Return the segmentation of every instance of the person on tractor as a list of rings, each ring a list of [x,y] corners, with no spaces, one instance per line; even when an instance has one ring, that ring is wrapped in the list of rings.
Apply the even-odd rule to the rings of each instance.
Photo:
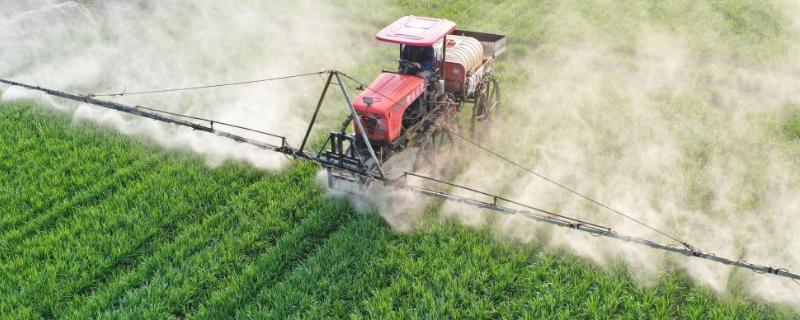
[[[435,69],[436,61],[434,48],[431,46],[415,46],[405,45],[401,53],[400,60],[400,64],[398,70],[399,73],[411,75],[416,75],[430,80],[435,73]]]

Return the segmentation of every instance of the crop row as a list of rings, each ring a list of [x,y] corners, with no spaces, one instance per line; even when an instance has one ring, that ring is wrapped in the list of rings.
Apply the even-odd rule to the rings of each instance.
[[[182,317],[189,313],[227,278],[235,274],[256,257],[271,250],[280,238],[295,228],[310,214],[309,207],[313,202],[313,189],[297,190],[297,183],[308,171],[291,170],[295,173],[288,173],[266,183],[255,185],[220,211],[234,219],[234,223],[224,234],[217,237],[202,250],[186,258],[162,265],[159,273],[147,281],[145,285],[127,292],[126,295],[100,316],[100,318],[115,318],[120,315],[135,314],[149,318]]]
[[[107,177],[96,170],[91,184],[78,189],[76,195],[53,200],[54,206],[48,211],[13,227],[0,240],[4,245],[4,259],[0,269],[6,281],[0,288],[7,299],[0,303],[4,315],[82,318],[148,314],[161,317],[169,315],[183,317],[198,310],[238,309],[238,305],[222,305],[233,296],[249,301],[242,288],[256,284],[266,285],[279,279],[297,263],[302,261],[332,231],[352,216],[344,201],[329,201],[319,192],[314,175],[315,167],[307,164],[293,167],[289,172],[253,183],[261,175],[233,174],[228,182],[192,159],[177,155],[148,154],[145,150],[115,148],[114,139],[109,139],[107,150],[96,147],[107,142],[87,134],[77,139],[75,144],[61,149],[76,149],[67,156],[79,162],[93,158],[126,156],[137,161]],[[191,193],[211,195],[235,191],[238,182],[244,191],[225,201],[221,197],[206,207],[214,211],[199,214],[193,210],[178,210],[186,203],[202,204],[205,198]],[[69,141],[43,135],[34,135],[41,141],[54,140],[48,149]],[[99,193],[107,195],[91,203],[76,201]],[[54,166],[53,170],[71,176],[70,166]],[[52,123],[53,128],[61,126],[67,137],[72,129],[65,123]],[[47,152],[37,153],[35,149],[29,149],[30,154],[45,158],[50,156]],[[34,175],[15,175],[20,181],[32,180]],[[174,198],[164,191],[166,187],[176,192]],[[52,189],[64,189],[64,185],[49,184]],[[257,293],[261,286],[255,286],[252,293]],[[170,207],[170,199],[178,208]],[[165,240],[165,245],[154,245]]]
[[[60,164],[42,164],[38,166],[27,166],[28,172],[16,172],[16,179],[11,181],[11,185],[4,184],[0,187],[0,191],[7,195],[2,201],[2,210],[9,213],[0,224],[0,229],[4,232],[15,228],[21,224],[36,217],[62,201],[66,201],[80,193],[83,189],[91,187],[99,177],[111,176],[139,160],[135,157],[124,159],[119,162],[104,163],[91,159],[69,161],[66,159],[82,159],[77,156],[79,152],[61,154],[58,158],[64,157],[64,161]]]
[[[10,128],[0,133],[1,140],[9,142],[2,145],[3,176],[0,180],[0,209],[4,214],[0,219],[0,232],[5,232],[50,207],[53,203],[70,197],[81,189],[90,185],[99,177],[111,174],[118,168],[126,166],[137,159],[129,153],[121,153],[111,150],[122,138],[112,136],[111,141],[99,138],[105,136],[86,128],[79,130],[70,130],[67,122],[55,120],[37,122],[32,120],[40,113],[14,107],[5,107],[0,110],[0,116],[6,117]],[[37,143],[39,148],[26,150],[25,144]],[[86,145],[86,140],[96,140],[98,144]],[[128,141],[127,145],[136,145]]]
[[[374,290],[371,296],[354,309],[353,318],[485,318],[500,317],[523,318],[554,318],[563,319],[620,317],[630,319],[657,318],[699,318],[718,317],[753,318],[777,315],[775,309],[754,304],[745,296],[738,295],[719,301],[706,289],[695,287],[684,275],[666,270],[653,288],[641,287],[633,282],[624,266],[615,265],[605,269],[597,267],[564,252],[532,253],[528,250],[538,250],[496,239],[490,229],[476,231],[453,223],[446,223],[401,238],[389,248],[389,254],[375,266],[394,276],[390,285]]]
[[[38,217],[63,202],[69,202],[71,208],[80,205],[87,201],[96,200],[103,190],[97,188],[97,181],[105,181],[107,176],[117,176],[128,167],[142,161],[146,148],[121,136],[107,135],[105,131],[89,126],[71,127],[66,118],[58,117],[43,117],[43,110],[12,106],[0,108],[0,114],[10,129],[0,132],[0,139],[10,142],[2,145],[2,160],[9,169],[2,172],[7,175],[0,180],[0,212],[4,213],[0,219],[0,234],[4,234],[31,220],[43,220]],[[85,195],[87,187],[99,192],[90,198]],[[23,148],[28,144],[37,144],[35,149]],[[111,188],[117,184],[111,183],[106,186]]]
[[[78,212],[84,207],[88,207],[100,202],[120,190],[124,190],[126,186],[134,184],[146,175],[146,169],[152,169],[156,162],[155,156],[145,156],[126,167],[120,169],[110,176],[96,179],[96,183],[79,190],[71,197],[54,203],[51,207],[21,223],[15,228],[6,232],[0,236],[0,256],[8,256],[17,251],[21,242],[37,233],[44,233],[61,222],[69,219],[74,213]]]
[[[667,274],[652,288],[636,286],[623,268],[613,267],[610,272],[561,253],[531,253],[525,248],[496,241],[489,230],[476,231],[448,223],[408,234],[394,236],[376,216],[354,216],[345,202],[327,200],[316,185],[313,165],[299,164],[280,174],[266,175],[237,164],[211,170],[194,157],[171,154],[138,154],[143,159],[151,156],[153,164],[144,174],[96,204],[82,207],[15,245],[0,266],[1,315],[10,317],[109,318],[142,316],[209,319],[234,316],[241,318],[322,318],[345,317],[395,318],[436,316],[445,317],[514,317],[555,318],[608,317],[639,318],[774,317],[782,314],[738,296],[720,301],[679,274]]]
[[[71,317],[80,318],[96,317],[99,312],[110,307],[130,290],[139,286],[152,277],[164,267],[177,263],[194,255],[204,250],[220,237],[230,234],[230,229],[239,223],[244,213],[238,212],[231,213],[227,210],[216,210],[213,214],[207,215],[198,223],[184,229],[172,242],[159,246],[158,250],[141,262],[117,274],[104,285],[82,295],[77,296],[68,304],[69,308],[62,313]],[[259,181],[248,187],[232,201],[232,205],[241,200],[242,195],[255,188],[260,188],[269,182]]]
[[[374,290],[387,283],[392,276],[377,264],[385,254],[394,237],[381,220],[374,216],[361,215],[357,217],[328,238],[319,250],[284,279],[271,285],[263,286],[252,302],[235,313],[236,318],[249,319],[322,318],[344,318],[360,301],[369,297]]]
[[[190,317],[196,319],[215,319],[229,317],[244,305],[256,297],[263,288],[269,288],[284,278],[286,274],[293,266],[312,254],[318,246],[334,229],[352,218],[352,212],[344,201],[319,201],[315,207],[315,213],[291,233],[279,241],[273,250],[259,257],[249,266],[232,279],[225,288],[213,293]],[[335,234],[347,233],[348,226],[341,230]],[[378,228],[376,232],[385,232],[384,228]],[[305,263],[299,267],[304,269]],[[329,246],[326,241],[325,247]],[[326,265],[322,268],[331,267]]]
[[[6,279],[2,284],[2,293],[5,298],[0,304],[0,310],[7,310],[21,305],[34,304],[37,312],[46,317],[65,299],[91,287],[126,264],[132,264],[153,250],[154,244],[170,238],[186,224],[200,218],[227,200],[229,190],[236,190],[248,184],[247,180],[242,179],[241,168],[232,170],[211,170],[195,158],[177,155],[164,157],[162,165],[144,169],[149,173],[139,181],[120,190],[97,205],[80,208],[68,219],[60,222],[47,232],[39,233],[11,248],[13,254],[7,257],[0,266],[0,270]]]

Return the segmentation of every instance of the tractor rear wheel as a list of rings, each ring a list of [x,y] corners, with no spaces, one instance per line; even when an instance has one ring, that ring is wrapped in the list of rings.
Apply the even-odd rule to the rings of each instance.
[[[477,140],[488,134],[487,130],[489,130],[492,119],[496,114],[500,105],[500,90],[498,80],[491,74],[484,77],[479,86],[475,101],[471,118],[470,135],[473,140]]]

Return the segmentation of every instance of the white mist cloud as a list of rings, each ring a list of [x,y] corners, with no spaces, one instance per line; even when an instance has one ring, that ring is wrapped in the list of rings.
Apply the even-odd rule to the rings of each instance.
[[[84,4],[74,1],[27,1],[0,1],[0,75],[19,81],[81,93],[96,93],[155,89],[247,80],[351,66],[366,54],[351,45],[354,27],[340,10],[329,4],[305,0],[288,2],[266,1],[221,1],[205,0],[185,2],[165,1],[88,1]],[[322,79],[313,76],[278,82],[262,83],[200,91],[108,98],[128,104],[149,106],[170,111],[212,118],[287,136],[297,145],[303,133],[315,99],[321,90]],[[263,168],[280,166],[282,157],[212,136],[124,115],[97,107],[76,105],[67,101],[51,99],[52,105],[74,111],[76,121],[89,120],[109,124],[128,134],[147,136],[169,147],[186,148],[204,154],[213,163],[230,158],[243,159]],[[6,98],[19,97],[22,92],[7,93]]]
[[[646,222],[716,254],[800,271],[800,239],[794,235],[800,227],[800,181],[798,151],[780,138],[777,126],[800,95],[800,50],[794,45],[800,26],[800,7],[790,2],[783,3],[792,28],[789,53],[770,63],[746,63],[727,56],[697,54],[697,41],[712,45],[719,40],[714,17],[701,6],[690,13],[710,26],[697,31],[681,25],[666,29],[644,23],[628,25],[637,42],[631,50],[621,50],[615,42],[619,35],[600,28],[565,1],[557,5],[554,21],[560,25],[552,37],[580,36],[510,65],[526,79],[517,93],[504,92],[507,116],[499,127],[492,147],[555,179]],[[356,27],[344,12],[324,2],[301,0],[287,3],[271,1],[115,1],[84,4],[73,1],[0,0],[0,76],[77,92],[113,92],[254,79],[269,76],[352,66],[368,53],[362,49],[370,37],[352,37],[376,30]],[[323,82],[319,79],[305,78],[291,81],[194,92],[122,97],[114,100],[218,119],[289,136],[295,143],[306,127],[307,116]],[[645,282],[668,263],[683,266],[688,273],[717,291],[724,291],[731,278],[742,280],[759,297],[796,304],[800,291],[793,283],[767,275],[756,275],[686,257],[663,254],[633,245],[581,235],[566,229],[554,229],[516,216],[495,219],[499,233],[523,241],[536,240],[541,232],[550,235],[550,245],[569,249],[600,264],[623,258]],[[456,153],[453,161],[469,160],[457,181],[575,217],[613,226],[616,231],[663,240],[656,234],[490,158],[471,153],[468,158]],[[228,158],[243,159],[262,167],[279,167],[281,157],[226,140],[93,107],[43,97],[54,107],[73,112],[76,121],[94,121],[114,126],[127,135],[147,136],[169,147],[185,148],[204,154],[213,164]],[[389,224],[400,230],[414,229],[422,221],[424,203],[408,193],[387,193],[375,201]],[[492,213],[450,202],[442,207],[443,216],[454,216],[473,226],[483,224]],[[27,96],[20,89],[5,91],[3,100]],[[636,14],[627,15],[622,24],[641,18]]]
[[[558,23],[568,23],[574,38],[562,37],[563,44],[545,46],[526,59],[512,63],[525,80],[519,91],[506,94],[504,117],[489,143],[491,147],[551,178],[694,245],[718,255],[800,272],[800,245],[795,234],[800,227],[800,181],[797,143],[787,141],[781,126],[800,97],[797,28],[784,32],[790,47],[764,62],[748,60],[728,51],[714,14],[705,16],[709,32],[700,35],[682,31],[683,26],[663,27],[639,17],[612,26],[629,26],[624,35],[610,32],[572,7],[581,2],[560,6]],[[689,257],[667,254],[614,240],[602,240],[567,230],[522,223],[518,217],[508,217],[493,225],[500,233],[521,240],[535,240],[538,233],[547,233],[550,246],[567,249],[601,265],[623,259],[637,278],[650,282],[667,264],[680,266],[698,281],[722,293],[732,282],[741,282],[760,298],[797,305],[800,287],[787,279],[753,273]],[[669,239],[488,156],[471,156],[458,182],[503,194],[536,206],[612,227],[616,231],[671,243]],[[461,217],[468,224],[474,224],[479,211],[448,204],[443,207],[444,215]],[[634,37],[630,48],[617,43],[624,36]]]

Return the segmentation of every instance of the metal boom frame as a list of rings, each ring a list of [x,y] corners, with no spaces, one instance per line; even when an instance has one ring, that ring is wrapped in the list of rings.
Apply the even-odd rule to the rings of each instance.
[[[137,106],[130,106],[115,102],[97,99],[92,95],[79,95],[8,80],[0,79],[1,83],[41,92],[54,96],[98,106],[158,121],[187,127],[258,147],[292,156],[296,159],[306,160],[318,163],[327,169],[343,171],[368,181],[375,181],[396,189],[409,191],[429,197],[461,203],[509,215],[518,215],[535,221],[584,232],[595,235],[637,244],[657,249],[751,270],[760,273],[765,273],[800,281],[800,275],[781,268],[776,268],[718,256],[702,251],[690,246],[677,246],[619,233],[610,228],[571,218],[546,210],[527,205],[496,195],[453,183],[408,172],[396,178],[387,177],[359,121],[355,121],[367,146],[371,158],[377,165],[378,172],[372,172],[365,168],[358,169],[324,157],[322,153],[312,153],[305,151],[310,134],[328,89],[335,77],[347,103],[352,119],[359,119],[358,114],[351,102],[347,91],[338,71],[331,70],[308,127],[300,148],[291,147],[284,136],[211,120],[188,116]],[[491,202],[483,201],[476,198],[460,196],[447,192],[409,184],[408,177],[419,178],[474,193],[478,195],[491,198]],[[215,128],[215,124],[257,133],[273,139],[279,139],[280,143],[268,143]],[[192,119],[209,122],[208,126],[184,119]],[[510,205],[500,205],[505,202]]]

